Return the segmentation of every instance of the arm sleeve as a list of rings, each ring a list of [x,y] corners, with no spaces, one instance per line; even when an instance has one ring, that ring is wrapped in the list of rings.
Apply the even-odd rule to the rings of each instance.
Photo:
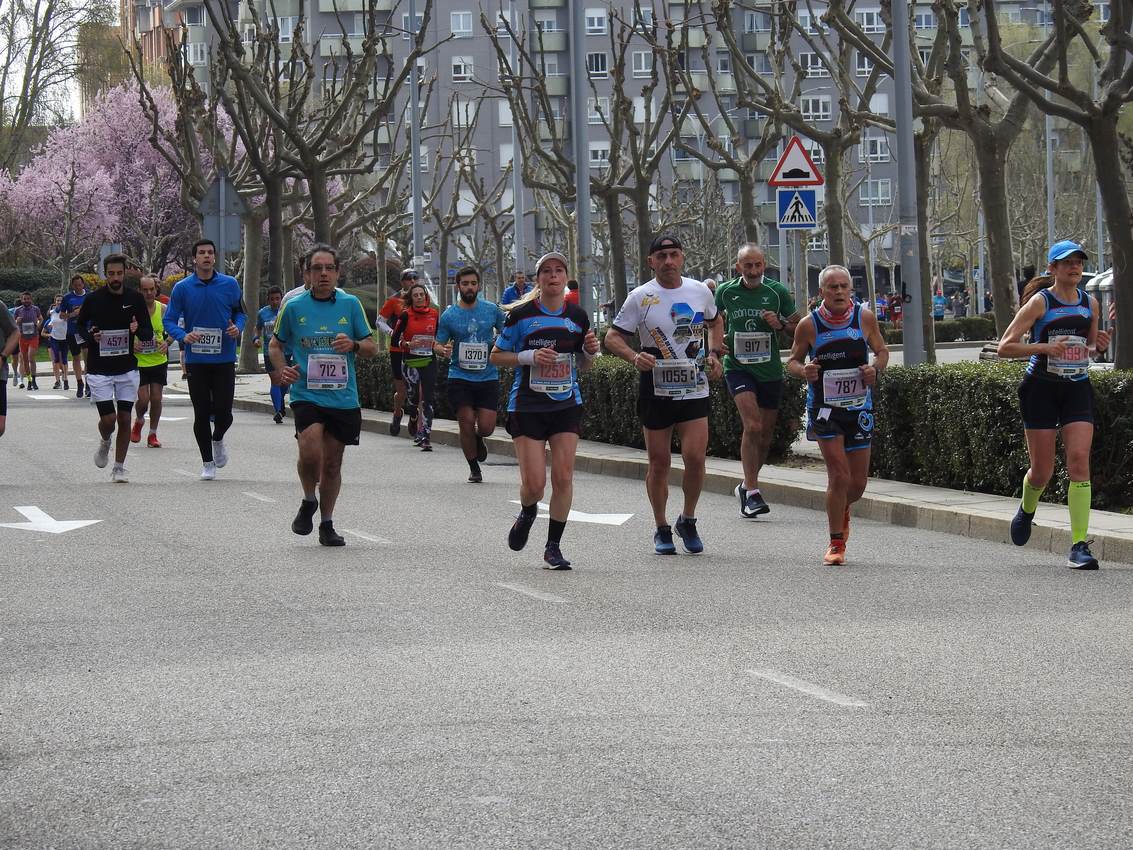
[[[408,313],[402,313],[397,320],[394,326],[391,336],[391,344],[400,346],[402,335],[408,322]]]
[[[501,351],[518,352],[521,346],[521,341],[519,335],[518,323],[513,320],[513,316],[509,315],[495,341],[495,347]]]
[[[233,312],[232,321],[242,333],[247,321],[247,314],[241,291],[238,283],[234,281],[234,285],[236,289],[238,297]]]
[[[797,306],[794,301],[793,296],[787,287],[783,286],[780,299],[781,316],[785,318],[789,317],[795,314],[797,310]]]
[[[640,322],[640,311],[638,306],[641,298],[631,293],[631,297],[627,298],[612,323],[615,328],[624,335],[633,337],[637,333]]]
[[[150,341],[154,339],[154,330],[151,318],[148,313],[144,300],[139,296],[139,303],[135,304],[134,315],[138,323],[138,327],[135,333],[135,337],[145,342]]]
[[[86,335],[91,323],[91,311],[90,309],[91,297],[89,296],[83,300],[78,310],[77,325],[77,329],[81,334]]]
[[[288,308],[288,304],[284,304],[277,316],[273,329],[273,336],[286,346],[291,344],[289,332],[290,328],[290,318],[291,312]]]
[[[449,315],[450,307],[445,310],[438,321],[435,337],[435,341],[440,344],[447,343],[452,335],[446,320]]]

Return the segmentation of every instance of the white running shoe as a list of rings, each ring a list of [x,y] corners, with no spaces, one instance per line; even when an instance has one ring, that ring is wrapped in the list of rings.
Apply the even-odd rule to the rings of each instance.
[[[217,468],[222,468],[228,463],[228,453],[224,441],[212,441],[212,446],[215,464]]]
[[[129,483],[128,472],[124,465],[120,464],[115,464],[112,473],[111,479],[113,483]]]
[[[205,462],[200,475],[200,480],[215,480],[216,476],[216,470],[217,466],[215,462]]]
[[[102,439],[94,455],[94,462],[97,468],[104,468],[108,465],[109,459],[109,454],[111,443],[109,439]]]

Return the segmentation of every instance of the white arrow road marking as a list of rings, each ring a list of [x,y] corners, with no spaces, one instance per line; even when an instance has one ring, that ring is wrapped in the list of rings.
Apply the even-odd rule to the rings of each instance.
[[[344,529],[345,533],[373,543],[384,544],[391,544],[391,541],[381,537],[367,534],[353,530]]]
[[[24,516],[28,521],[23,523],[0,523],[0,527],[36,532],[42,532],[58,534],[95,524],[102,520],[84,520],[66,521],[56,520],[36,506],[17,506],[13,509]]]
[[[542,601],[554,603],[567,603],[568,600],[556,595],[532,589],[522,585],[498,582],[494,583],[498,586],[529,597]]]
[[[634,514],[611,513],[607,514],[599,513],[589,513],[571,509],[568,514],[568,521],[619,526],[625,524]],[[537,518],[546,520],[549,516],[549,504],[539,502],[538,507],[542,513]],[[511,500],[511,504],[522,504],[517,500]]]
[[[776,683],[796,690],[813,697],[829,702],[848,707],[867,707],[868,703],[839,693],[775,670],[762,670],[751,669],[744,671],[749,675]]]

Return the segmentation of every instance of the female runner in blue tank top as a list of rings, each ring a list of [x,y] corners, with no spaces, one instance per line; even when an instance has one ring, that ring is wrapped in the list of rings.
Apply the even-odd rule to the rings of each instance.
[[[1074,569],[1095,570],[1099,564],[1090,552],[1087,538],[1091,500],[1090,456],[1094,427],[1094,396],[1087,372],[1091,354],[1107,349],[1110,335],[1098,329],[1099,304],[1080,287],[1083,265],[1088,256],[1079,244],[1065,239],[1052,246],[1048,253],[1049,275],[1030,281],[1021,298],[1021,307],[997,346],[1000,358],[1031,357],[1019,393],[1030,466],[1024,478],[1022,503],[1011,525],[1012,542],[1021,546],[1028,541],[1038,500],[1053,473],[1057,432],[1061,428],[1070,482],[1068,494],[1072,541],[1067,565]],[[1020,341],[1029,330],[1030,342]]]

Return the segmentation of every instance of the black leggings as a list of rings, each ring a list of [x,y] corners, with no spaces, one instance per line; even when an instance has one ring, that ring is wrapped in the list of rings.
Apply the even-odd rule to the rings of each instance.
[[[187,364],[189,393],[194,411],[193,431],[203,462],[213,461],[212,442],[221,440],[233,422],[232,412],[235,386],[235,363],[211,363],[207,364]]]
[[[420,409],[421,420],[416,434],[430,437],[434,412],[433,403],[437,373],[437,365],[435,360],[431,360],[427,365],[418,367],[405,366],[405,378],[407,385],[407,404],[411,417]]]

